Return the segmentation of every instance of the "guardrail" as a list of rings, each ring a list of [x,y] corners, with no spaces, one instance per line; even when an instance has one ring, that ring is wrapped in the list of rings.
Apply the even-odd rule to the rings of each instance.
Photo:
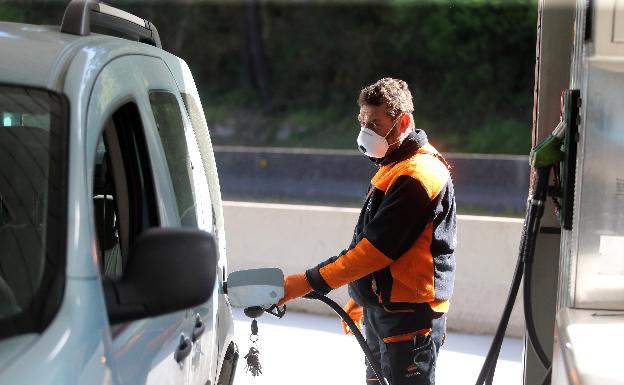
[[[343,250],[350,242],[359,211],[349,208],[255,203],[226,201],[224,207],[229,270],[263,267],[280,267],[286,274],[300,272]],[[493,334],[505,302],[516,259],[522,227],[521,219],[459,215],[458,220],[457,274],[454,293],[448,318],[448,329],[477,334]],[[297,300],[288,305],[291,309],[326,314],[333,314],[331,310],[317,301]],[[520,298],[511,317],[508,335],[521,336],[523,331],[522,304]],[[344,287],[331,293],[330,297],[343,305],[349,297]]]
[[[327,204],[339,206],[356,206],[362,201],[371,178],[376,170],[376,166],[357,151],[338,150],[237,147],[215,146],[215,155],[220,177],[222,194],[226,200],[255,201],[312,204]],[[451,165],[458,208],[485,212],[524,213],[529,183],[529,165],[527,156],[517,156],[449,153],[444,155]]]

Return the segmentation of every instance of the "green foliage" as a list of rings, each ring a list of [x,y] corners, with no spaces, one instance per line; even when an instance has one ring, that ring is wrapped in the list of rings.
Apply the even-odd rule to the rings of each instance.
[[[398,77],[408,82],[413,93],[417,126],[427,129],[433,142],[446,151],[528,154],[533,94],[537,5],[535,0],[398,0],[343,2],[317,0],[301,2],[258,0],[257,31],[261,37],[262,46],[250,47],[248,9],[243,1],[155,3],[116,1],[112,4],[151,20],[158,28],[165,48],[188,61],[203,96],[207,115],[216,143],[352,148],[357,134],[356,99],[360,89],[384,76]],[[64,3],[27,3],[0,6],[0,18],[58,24]],[[250,59],[251,49],[259,49],[266,68],[261,74],[268,79],[268,94],[260,92]]]
[[[60,24],[63,12],[66,2],[62,1],[41,1],[33,0],[11,1],[0,0],[0,21],[17,22],[24,22],[32,24]]]
[[[285,5],[281,3],[269,3],[263,8],[264,46],[270,70],[271,99],[263,112],[276,119],[266,119],[267,124],[292,125],[288,139],[275,133],[281,129],[274,127],[261,128],[272,145],[327,146],[353,148],[355,122],[353,109],[344,108],[342,120],[324,111],[337,111],[343,106],[354,106],[360,88],[384,76],[400,77],[410,84],[414,97],[418,125],[428,129],[432,137],[448,151],[465,151],[526,153],[530,134],[525,130],[514,130],[509,127],[530,127],[531,118],[537,5],[533,2],[517,0],[511,3],[462,2],[448,7],[448,2],[394,2],[390,4],[326,4],[322,7],[314,4]],[[307,118],[293,122],[291,115]],[[320,126],[333,128],[329,133]],[[481,142],[474,140],[475,136],[484,138]],[[261,108],[258,104],[247,107]],[[496,140],[498,134],[505,136]]]
[[[466,152],[483,153],[503,153],[512,154],[516,153],[523,154],[529,154],[531,147],[531,128],[529,124],[511,120],[504,121],[494,121],[474,130],[469,136],[465,137],[466,141],[465,146]]]
[[[16,7],[8,5],[2,4],[0,4],[0,20],[5,21],[19,21],[23,19],[23,18],[19,13]]]

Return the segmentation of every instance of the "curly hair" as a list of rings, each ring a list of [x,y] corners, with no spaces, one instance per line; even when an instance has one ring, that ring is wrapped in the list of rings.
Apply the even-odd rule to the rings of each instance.
[[[389,116],[394,119],[402,113],[413,113],[413,103],[411,93],[406,82],[400,79],[388,78],[382,78],[376,82],[362,89],[359,94],[358,101],[358,106],[367,105],[378,106],[385,105]]]

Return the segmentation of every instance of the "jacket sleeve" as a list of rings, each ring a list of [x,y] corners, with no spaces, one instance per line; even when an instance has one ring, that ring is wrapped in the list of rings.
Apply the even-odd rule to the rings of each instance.
[[[364,227],[361,238],[355,240],[350,247],[338,256],[333,257],[313,268],[306,271],[306,278],[316,292],[325,293],[388,266],[406,252],[414,243],[423,232],[427,225],[433,218],[433,197],[418,180],[408,175],[401,175],[391,184],[378,210],[371,221]]]

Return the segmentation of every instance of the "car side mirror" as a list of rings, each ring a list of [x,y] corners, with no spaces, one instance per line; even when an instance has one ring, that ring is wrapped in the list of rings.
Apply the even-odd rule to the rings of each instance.
[[[122,278],[117,281],[104,279],[104,287],[109,318],[111,323],[125,322],[148,317],[152,317],[196,306],[206,302],[212,295],[217,273],[217,247],[211,234],[201,230],[184,228],[152,228],[143,232],[131,246]]]
[[[246,308],[259,306],[267,308],[277,303],[284,296],[284,275],[280,268],[260,268],[258,269],[253,269],[236,271],[229,274],[227,282],[227,295],[231,306],[239,308]]]

